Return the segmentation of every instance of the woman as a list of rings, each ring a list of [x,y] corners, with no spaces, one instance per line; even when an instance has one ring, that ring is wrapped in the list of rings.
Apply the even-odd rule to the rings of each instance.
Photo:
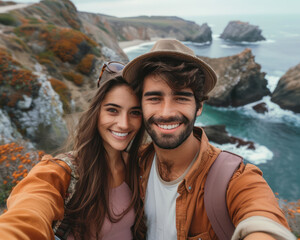
[[[79,121],[75,136],[72,154],[73,158],[71,166],[58,159],[48,158],[35,166],[28,175],[16,186],[7,202],[8,211],[0,217],[0,225],[1,239],[53,239],[52,225],[54,221],[64,218],[59,230],[63,229],[63,233],[56,232],[59,237],[66,236],[67,240],[78,239],[122,239],[143,238],[142,232],[143,222],[136,212],[141,208],[138,189],[137,162],[138,149],[142,141],[144,131],[142,126],[142,120],[140,102],[125,80],[121,76],[121,71],[125,65],[117,62],[110,62],[103,65],[98,84],[99,88],[88,109],[82,116]],[[71,176],[78,175],[74,194],[64,207],[64,200],[70,181]]]

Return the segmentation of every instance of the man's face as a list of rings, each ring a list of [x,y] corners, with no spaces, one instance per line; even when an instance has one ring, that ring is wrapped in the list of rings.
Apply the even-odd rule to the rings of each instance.
[[[172,90],[165,81],[158,76],[154,75],[149,75],[144,79],[144,83],[142,97],[142,107],[145,125],[147,131],[156,145],[163,149],[174,149],[181,145],[192,133],[194,124],[197,116],[201,115],[202,107],[197,112],[195,98],[193,92],[190,88],[181,89],[177,91]]]

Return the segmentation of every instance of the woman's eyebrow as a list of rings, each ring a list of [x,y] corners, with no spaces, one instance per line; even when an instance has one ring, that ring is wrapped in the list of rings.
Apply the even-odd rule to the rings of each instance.
[[[113,106],[119,108],[121,108],[121,106],[113,103],[108,103],[103,106]]]

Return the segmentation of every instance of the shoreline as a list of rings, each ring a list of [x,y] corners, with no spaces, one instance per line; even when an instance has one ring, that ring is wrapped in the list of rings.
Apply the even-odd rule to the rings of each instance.
[[[146,40],[134,39],[136,40],[126,41],[122,41],[118,42],[119,45],[122,50],[124,50],[126,48],[136,46],[144,43],[151,42],[151,40]]]
[[[150,40],[146,40],[136,39],[128,41],[119,41],[118,43],[120,48],[123,50],[127,48],[136,46],[140,45],[144,43],[149,43],[154,42],[160,39],[163,39],[161,38],[151,38]]]

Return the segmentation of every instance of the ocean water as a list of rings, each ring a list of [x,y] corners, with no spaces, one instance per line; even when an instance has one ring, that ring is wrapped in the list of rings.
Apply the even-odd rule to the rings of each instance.
[[[243,156],[246,162],[252,163],[256,165],[263,171],[263,175],[274,192],[279,193],[279,197],[291,201],[295,201],[300,199],[300,114],[296,114],[290,111],[284,110],[277,105],[270,101],[270,97],[268,96],[259,101],[237,108],[218,108],[205,105],[202,115],[196,120],[196,125],[224,124],[229,134],[247,140],[254,141],[256,149],[255,151],[244,148],[238,148],[234,145],[229,144],[223,145],[216,145],[220,148],[234,152]],[[290,68],[300,63],[300,16],[296,15],[258,15],[244,16],[206,16],[201,17],[197,16],[186,18],[185,19],[194,21],[199,24],[208,23],[212,30],[213,34],[213,40],[212,44],[202,44],[190,42],[183,42],[188,46],[194,50],[197,55],[215,58],[233,55],[241,52],[246,48],[250,48],[255,57],[255,61],[261,65],[263,72],[266,72],[266,77],[270,91],[274,91],[277,83],[281,76]],[[254,43],[246,43],[248,42],[237,43],[225,41],[219,38],[220,35],[228,23],[228,21],[237,20],[248,22],[254,25],[258,25],[262,31],[262,35],[268,40]],[[155,42],[149,42],[140,45],[124,49],[130,60],[150,50]],[[265,114],[258,114],[251,107],[260,102],[265,102],[268,106],[269,112]],[[300,101],[300,99],[295,99],[295,101]]]

